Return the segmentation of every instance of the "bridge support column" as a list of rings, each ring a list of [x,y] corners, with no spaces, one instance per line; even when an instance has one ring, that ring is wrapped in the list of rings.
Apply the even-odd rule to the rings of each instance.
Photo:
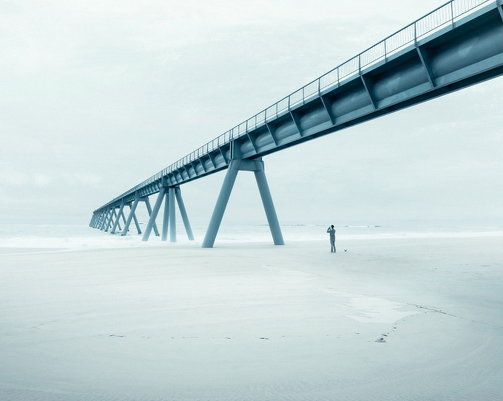
[[[116,214],[116,209],[114,206],[113,213],[114,219],[111,220],[109,228],[110,228],[110,233],[113,234],[115,233],[114,228],[118,228],[119,231],[121,231],[120,219],[121,217],[120,212],[117,212]]]
[[[103,226],[106,216],[106,212],[104,211],[102,211],[100,215],[99,223],[98,224],[97,229],[99,229],[101,230]]]
[[[104,230],[106,224],[109,218],[109,216],[111,212],[110,210],[105,210],[103,214],[103,218],[102,221],[100,225],[100,230]]]
[[[175,204],[175,198],[174,194],[175,192],[175,188],[173,187],[169,187],[167,200],[168,200],[169,219],[170,237],[170,242],[176,242],[176,225]]]
[[[120,221],[120,216],[121,215],[117,214],[117,227],[119,231],[122,231],[121,225],[119,219]],[[116,234],[114,233],[110,232],[112,233],[110,234]]]
[[[126,221],[124,229],[121,234],[122,236],[126,235],[129,230],[129,227],[131,222],[134,217],[136,223],[136,218],[135,213],[139,200],[138,196],[134,201],[132,205],[132,207],[129,203],[130,212]],[[138,233],[140,234],[139,227],[137,226]]]
[[[121,214],[122,220],[125,226],[126,222],[126,220],[123,209],[120,214]]]
[[[107,223],[104,231],[107,232],[108,230],[111,226],[114,220],[117,216],[115,211],[115,207],[112,207],[111,209],[112,213],[111,214],[108,222]]]
[[[144,235],[142,239],[143,241],[147,241],[153,228],[157,235],[159,235],[157,230],[155,221],[156,219],[165,194],[165,187],[161,187],[160,191],[155,204],[153,210],[150,210],[150,205],[151,204],[147,203],[149,211],[150,217],[147,225],[145,229]],[[145,198],[146,203],[148,200],[148,198]]]
[[[103,231],[108,222],[111,211],[110,209],[103,212],[103,219],[101,223],[99,228]]]
[[[122,215],[123,217],[123,213],[124,203],[121,203],[121,204],[117,218],[114,223],[111,232],[111,234],[115,234],[116,228],[117,230],[118,226],[120,231],[120,227],[119,222]]]
[[[212,248],[218,232],[237,175],[240,170],[253,171],[255,176],[273,239],[275,245],[283,245],[284,243],[269,187],[266,178],[264,170],[264,164],[261,159],[247,160],[236,159],[231,161],[229,166],[210,221],[202,246],[204,248]]]
[[[178,204],[180,212],[184,225],[189,240],[194,240],[194,238],[180,189],[179,187],[168,187],[165,195],[164,214],[162,233],[162,240],[166,242],[168,235],[168,228],[169,232],[170,242],[176,242],[176,204]]]
[[[135,224],[137,231],[138,235],[142,234],[142,231],[141,231],[139,223],[135,213],[133,215],[133,220]]]
[[[254,173],[257,184],[261,197],[263,205],[266,215],[273,240],[275,245],[284,245],[284,241],[279,223],[270,191],[264,170],[264,165],[263,161],[256,162],[259,167]]]
[[[162,235],[161,239],[162,241],[166,241],[168,236],[169,216],[170,218],[169,211],[169,188],[168,191],[165,195],[164,212],[163,220]]]
[[[186,210],[181,193],[180,187],[175,187],[175,194],[184,226],[189,240],[194,240],[193,232],[192,231]]]
[[[149,219],[152,215],[152,209],[148,196],[142,199],[144,200],[149,216]],[[153,227],[152,227],[156,236],[159,236],[159,232],[156,224],[154,219]]]
[[[97,217],[95,213],[93,213],[92,217],[89,224],[89,227],[93,228],[94,227],[94,223],[96,219],[96,217]]]
[[[239,170],[239,160],[232,160],[229,166],[225,177],[209,224],[202,246],[204,248],[212,248],[222,220],[236,177]]]

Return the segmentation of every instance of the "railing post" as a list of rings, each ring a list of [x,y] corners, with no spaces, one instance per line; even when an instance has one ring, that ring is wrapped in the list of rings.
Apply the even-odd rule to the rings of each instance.
[[[451,24],[453,28],[454,26],[454,16],[453,5],[453,1],[450,2],[451,18]]]

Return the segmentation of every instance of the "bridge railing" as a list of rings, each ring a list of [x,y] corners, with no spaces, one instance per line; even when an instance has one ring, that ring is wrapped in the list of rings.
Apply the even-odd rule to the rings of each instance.
[[[451,0],[377,43],[280,100],[200,147],[170,165],[156,174],[127,191],[110,202],[106,206],[115,202],[159,180],[163,177],[181,167],[197,160],[202,156],[224,145],[271,120],[275,119],[292,108],[304,103],[314,97],[319,96],[321,92],[329,88],[338,86],[373,65],[387,59],[391,55],[449,25],[454,26],[455,21],[495,0]]]

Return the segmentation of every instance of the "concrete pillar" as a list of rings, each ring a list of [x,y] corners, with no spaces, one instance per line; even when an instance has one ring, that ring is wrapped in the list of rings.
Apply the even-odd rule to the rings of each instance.
[[[140,228],[140,227],[139,223],[135,214],[133,214],[133,218],[137,231],[138,234],[140,235],[142,232]]]
[[[169,187],[168,191],[169,207],[168,206],[169,212],[169,217],[170,237],[170,242],[176,242],[176,225],[175,204],[175,188],[173,187]]]
[[[237,177],[239,161],[233,160],[230,164],[227,171],[210,221],[202,246],[204,248],[212,248],[221,223],[222,218],[235,182],[236,177]]]
[[[192,231],[186,210],[181,193],[180,187],[175,187],[175,194],[177,201],[184,226],[189,240],[194,240],[193,232]]]
[[[146,197],[144,199],[147,209],[149,216],[149,218],[152,214],[152,210],[149,199],[150,198]],[[155,220],[153,224],[153,229],[156,236],[159,236],[159,232],[156,225]]]
[[[129,204],[130,210],[127,220],[126,220],[124,229],[121,234],[122,236],[126,235],[129,230],[129,228],[131,221],[135,215],[135,211],[138,204],[139,200],[140,199],[136,198],[133,203],[133,205]]]
[[[259,168],[258,170],[254,171],[255,178],[257,183],[268,222],[273,239],[274,245],[284,245],[284,241],[275,209],[273,201],[267,181],[264,170],[264,166],[262,161],[260,161]]]
[[[115,232],[118,226],[120,231],[119,221],[122,214],[123,213],[124,203],[122,203],[120,207],[119,212],[117,218],[114,223],[111,232],[113,234],[115,234]]]
[[[257,184],[273,239],[275,245],[284,245],[284,242],[270,191],[265,174],[263,161],[260,159],[249,160],[245,159],[241,160],[232,160],[229,166],[216,204],[202,246],[204,248],[209,248],[213,247],[217,233],[237,175],[239,170],[252,171],[254,172]]]
[[[150,214],[149,222],[148,223],[146,228],[145,229],[144,235],[142,239],[144,241],[148,241],[148,240],[153,227],[155,232],[155,221],[163,200],[165,195],[165,187],[161,187],[160,191],[153,209]],[[149,205],[149,203],[146,204]],[[149,206],[146,207],[149,208]],[[146,200],[147,202],[147,197]],[[158,231],[157,234],[158,236]]]
[[[169,197],[169,191],[168,189],[168,193],[165,194],[164,213],[163,219],[162,234],[162,238],[161,236],[162,241],[166,241],[167,239],[168,232],[169,218],[169,204],[170,206]]]

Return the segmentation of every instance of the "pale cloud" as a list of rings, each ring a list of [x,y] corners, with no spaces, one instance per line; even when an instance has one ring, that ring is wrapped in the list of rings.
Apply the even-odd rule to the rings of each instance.
[[[74,174],[65,176],[66,180],[69,182],[73,183],[73,184],[85,187],[94,187],[101,183],[102,182],[102,178],[98,176],[93,174],[81,173],[76,173]]]
[[[50,185],[52,181],[51,177],[45,174],[39,173],[34,173],[33,176],[33,182],[35,186],[40,187],[46,187]]]
[[[5,188],[8,187],[23,187],[33,185],[36,187],[41,189],[49,187],[58,188],[62,185],[66,187],[71,186],[84,187],[95,187],[101,183],[103,179],[99,176],[94,174],[80,172],[70,173],[59,172],[52,174],[41,172],[23,172],[1,169],[4,171],[0,171],[0,186]]]
[[[28,185],[30,181],[30,177],[26,174],[13,171],[6,171],[2,169],[0,172],[0,186],[4,188],[7,187],[16,187]]]

